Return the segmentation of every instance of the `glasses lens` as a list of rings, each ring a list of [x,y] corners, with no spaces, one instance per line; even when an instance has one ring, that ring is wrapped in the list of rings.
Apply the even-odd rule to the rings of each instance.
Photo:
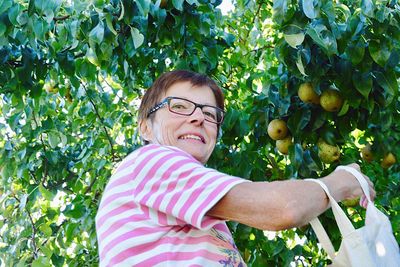
[[[220,122],[221,116],[220,111],[214,107],[204,106],[202,110],[206,120],[213,122],[218,123]]]
[[[168,104],[169,102],[169,110],[174,113],[184,115],[191,115],[194,111],[197,105],[190,101],[184,99],[174,98],[170,98]],[[202,111],[205,117],[205,120],[215,123],[221,123],[223,119],[223,111],[222,111],[216,107],[210,106],[202,106]]]
[[[183,99],[176,99],[172,98],[171,100],[170,98],[169,107],[170,111],[174,112],[175,113],[184,115],[188,115],[192,113],[195,107],[196,106],[192,103]]]

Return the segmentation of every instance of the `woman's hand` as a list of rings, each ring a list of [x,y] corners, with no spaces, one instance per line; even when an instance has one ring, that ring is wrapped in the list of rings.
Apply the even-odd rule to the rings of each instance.
[[[338,169],[322,179],[322,180],[328,187],[332,195],[337,201],[341,201],[347,199],[352,199],[356,198],[361,197],[360,202],[360,206],[366,207],[368,202],[364,195],[360,185],[358,181],[350,172],[343,170]],[[353,164],[346,165],[355,169],[363,175],[368,184],[370,193],[370,197],[373,202],[376,194],[373,184],[367,176],[362,173],[358,164],[353,163]]]

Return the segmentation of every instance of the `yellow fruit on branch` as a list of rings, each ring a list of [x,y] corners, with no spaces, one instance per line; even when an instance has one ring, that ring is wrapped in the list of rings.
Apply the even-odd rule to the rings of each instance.
[[[301,84],[298,91],[298,95],[301,100],[306,103],[310,103],[318,105],[320,104],[320,96],[315,92],[313,87],[311,83],[307,82]]]
[[[287,127],[286,122],[280,119],[274,119],[268,124],[268,128],[267,131],[269,136],[274,140],[279,140],[283,139],[287,136],[288,132],[288,128]]]
[[[341,202],[344,206],[348,207],[352,207],[357,206],[359,202],[359,198],[356,198],[352,199],[348,199],[344,200]]]
[[[389,153],[385,155],[381,162],[381,167],[385,168],[386,169],[390,167],[394,164],[396,163],[396,158],[390,151]]]
[[[340,152],[339,147],[326,143],[324,140],[320,139],[317,144],[318,148],[318,154],[322,162],[327,163],[331,163],[339,159],[340,157]]]
[[[368,144],[362,148],[361,151],[361,155],[364,160],[368,162],[371,162],[373,159],[373,154],[371,149],[371,145],[369,144]]]
[[[326,89],[328,90],[323,91],[320,98],[320,104],[324,110],[325,110],[329,112],[336,112],[340,110],[343,104],[343,99],[339,92],[337,90],[331,89]]]
[[[279,140],[276,141],[276,147],[280,153],[287,155],[288,153],[289,148],[293,143],[292,138],[293,137],[289,135],[283,139]]]

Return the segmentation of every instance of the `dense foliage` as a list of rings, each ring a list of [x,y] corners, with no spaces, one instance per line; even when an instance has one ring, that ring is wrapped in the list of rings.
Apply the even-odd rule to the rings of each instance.
[[[136,128],[137,107],[144,91],[160,73],[170,69],[183,68],[205,73],[217,80],[226,93],[227,115],[223,127],[223,135],[208,165],[222,171],[256,181],[268,181],[321,176],[331,171],[339,164],[358,162],[375,183],[378,194],[376,204],[390,217],[396,237],[400,242],[400,166],[396,163],[389,168],[380,162],[389,152],[398,158],[400,154],[399,96],[398,87],[400,48],[400,5],[394,0],[331,1],[319,0],[236,1],[234,10],[225,17],[219,9],[220,1],[196,0],[69,0],[1,0],[0,5],[0,162],[0,265],[11,266],[97,266],[98,260],[94,218],[103,189],[115,165],[140,144]],[[287,266],[294,262],[299,266],[324,266],[329,260],[317,246],[313,232],[307,227],[274,233],[265,232],[232,222],[230,226],[238,246],[249,266]],[[340,93],[343,103],[338,111],[329,112],[317,104],[304,103],[298,96],[298,88],[308,81],[319,96],[330,89]],[[287,156],[279,152],[267,132],[268,123],[274,119],[281,119],[287,123],[292,140]],[[340,158],[328,163],[321,155],[321,141],[340,150]],[[321,217],[337,246],[340,242],[338,231],[328,212]],[[359,207],[349,207],[347,211],[356,225],[360,225],[365,214]],[[371,143],[370,158],[361,159],[360,149]]]

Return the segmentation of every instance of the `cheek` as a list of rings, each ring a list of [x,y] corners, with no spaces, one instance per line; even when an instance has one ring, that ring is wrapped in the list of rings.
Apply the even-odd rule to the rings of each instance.
[[[164,121],[162,121],[161,123],[160,121],[159,133],[160,137],[165,141],[171,141],[173,138],[174,140],[174,133],[176,132],[175,125],[175,124],[170,122],[168,123]]]
[[[208,131],[210,137],[215,143],[216,141],[216,140],[218,137],[218,127],[214,126],[216,127],[211,127]]]

